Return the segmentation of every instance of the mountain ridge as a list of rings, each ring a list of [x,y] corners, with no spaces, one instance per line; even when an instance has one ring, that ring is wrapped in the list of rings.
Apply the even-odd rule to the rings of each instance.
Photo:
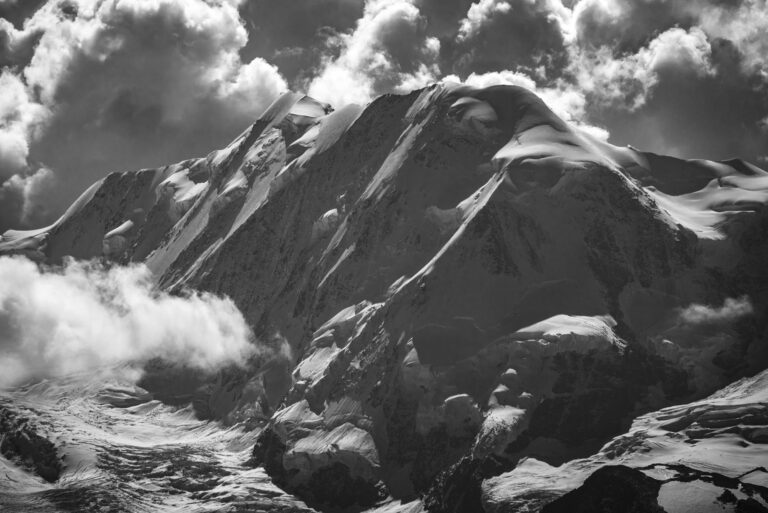
[[[385,95],[364,108],[350,105],[337,111],[302,94],[286,93],[224,150],[162,168],[109,175],[85,192],[56,223],[38,231],[4,233],[0,253],[20,253],[42,262],[103,257],[117,263],[143,262],[156,276],[159,287],[178,292],[188,288],[230,296],[264,344],[286,344],[291,349],[196,399],[198,413],[234,423],[256,415],[267,420],[253,454],[277,483],[319,508],[370,506],[386,496],[408,500],[423,496],[430,510],[463,511],[489,504],[487,480],[514,470],[519,461],[533,457],[556,464],[588,456],[629,428],[634,417],[671,404],[700,399],[737,378],[765,369],[768,357],[761,335],[766,327],[760,260],[768,248],[765,237],[768,173],[741,161],[686,161],[612,146],[562,122],[533,92],[512,85],[480,88],[441,83],[406,95]],[[693,305],[717,305],[741,296],[749,297],[755,316],[698,327],[680,314]],[[254,408],[253,392],[264,399]]]

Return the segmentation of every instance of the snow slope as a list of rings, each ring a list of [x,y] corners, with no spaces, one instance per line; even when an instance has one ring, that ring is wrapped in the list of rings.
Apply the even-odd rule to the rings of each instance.
[[[384,95],[365,107],[351,105],[338,111],[300,94],[286,93],[225,149],[160,169],[110,175],[93,187],[53,226],[29,233],[4,233],[0,249],[56,264],[63,256],[146,262],[161,286],[174,293],[190,287],[232,297],[260,339],[275,346],[269,359],[254,362],[248,372],[211,383],[208,406],[197,414],[230,422],[268,418],[252,454],[276,483],[317,507],[398,507],[392,500],[437,511],[471,511],[490,504],[503,511],[512,496],[488,491],[495,480],[543,460],[538,470],[595,454],[607,442],[628,429],[636,417],[665,406],[698,400],[733,381],[768,367],[765,279],[768,173],[742,161],[685,161],[606,144],[563,122],[532,92],[511,85],[482,88],[441,84],[403,95]],[[745,298],[750,314],[729,316],[727,307],[734,298]]]
[[[559,511],[553,499],[580,487],[585,488],[585,481],[599,469],[619,465],[631,468],[659,482],[653,498],[655,503],[669,513],[701,511],[763,511],[768,507],[768,470],[765,465],[768,459],[768,372],[763,372],[754,377],[741,379],[701,401],[667,408],[638,417],[628,432],[610,441],[594,456],[569,462],[557,468],[533,459],[525,460],[514,470],[483,482],[483,504],[485,511],[537,511],[544,505],[553,503],[542,511]],[[588,492],[596,498],[608,494],[605,490],[593,489]],[[611,486],[621,481],[615,478],[602,484]]]
[[[263,471],[243,465],[256,434],[240,425],[223,429],[215,423],[196,420],[190,407],[168,406],[153,398],[152,394],[135,385],[136,369],[122,367],[42,382],[10,391],[0,391],[0,417],[16,419],[26,432],[21,436],[42,438],[48,441],[60,463],[58,475],[43,479],[35,469],[42,456],[19,444],[20,451],[13,452],[4,443],[0,449],[0,510],[31,512],[96,511],[162,512],[179,511],[201,512],[222,511],[312,512],[302,502],[286,494],[273,485]],[[7,442],[17,431],[4,430],[3,437]]]

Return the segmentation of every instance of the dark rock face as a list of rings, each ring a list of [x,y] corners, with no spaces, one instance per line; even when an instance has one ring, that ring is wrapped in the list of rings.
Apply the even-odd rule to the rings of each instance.
[[[737,513],[745,512],[766,513],[768,509],[764,504],[768,501],[768,488],[750,482],[746,477],[753,472],[736,478],[727,476],[714,472],[709,472],[696,469],[683,465],[654,465],[644,470],[649,471],[660,469],[672,472],[674,476],[662,481],[663,484],[680,483],[684,485],[694,483],[701,484],[705,483],[721,489],[722,493],[716,497],[716,504],[711,508],[716,511],[719,505],[725,506],[730,505],[734,506]],[[754,470],[765,472],[764,468]]]
[[[49,440],[38,433],[36,427],[27,419],[18,413],[0,404],[0,453],[10,460],[19,462],[22,466],[31,470],[48,482],[55,482],[59,477],[63,469],[62,464],[55,445]]]
[[[685,373],[668,365],[662,360],[642,350],[630,350],[621,356],[562,354],[554,357],[553,366],[557,369],[558,377],[552,389],[552,395],[541,402],[534,412],[528,430],[528,435],[533,438],[543,437],[556,439],[571,447],[591,440],[599,444],[603,441],[626,430],[637,415],[649,387],[659,386],[670,400],[686,397],[690,392],[687,385]],[[553,464],[563,463],[555,460]]]
[[[282,459],[286,447],[282,440],[270,427],[261,432],[253,451],[251,464],[258,466],[262,465],[270,474],[276,483],[289,489],[302,497],[309,506],[329,511],[346,510],[359,510],[386,497],[386,489],[382,484],[374,483],[352,475],[349,467],[339,461],[321,468],[312,475],[309,480],[298,485],[291,485],[290,472],[285,470]]]
[[[541,509],[541,513],[579,513],[583,512],[610,513],[618,511],[632,513],[662,513],[666,511],[661,503],[668,502],[679,505],[681,500],[673,497],[677,493],[681,493],[683,501],[686,501],[686,485],[710,485],[719,491],[714,493],[713,500],[704,500],[704,509],[698,510],[704,513],[719,511],[750,512],[764,512],[768,510],[763,504],[768,497],[768,490],[764,487],[720,474],[698,470],[682,465],[653,465],[647,468],[637,469],[619,465],[601,467],[589,476],[581,486],[550,502]],[[660,479],[649,477],[646,472],[659,472],[668,477]],[[671,491],[665,492],[664,487],[670,487]],[[697,498],[687,497],[689,502]]]
[[[451,512],[478,510],[482,509],[480,484],[483,480],[513,469],[521,457],[533,457],[556,466],[570,459],[591,455],[598,450],[607,439],[625,431],[641,408],[650,387],[657,386],[664,389],[669,398],[684,397],[688,392],[685,373],[670,367],[643,351],[629,351],[622,355],[567,353],[556,355],[549,364],[556,370],[557,378],[548,397],[544,398],[532,412],[527,428],[500,451],[483,457],[464,456],[460,461],[444,470],[432,483],[426,495],[425,504],[430,511]]]
[[[613,513],[617,512],[636,513],[664,513],[665,510],[658,505],[657,498],[661,486],[660,482],[647,476],[640,471],[623,466],[606,466],[593,473],[582,486],[547,505],[540,511],[544,513]]]
[[[458,513],[466,511],[482,511],[480,483],[486,476],[487,469],[480,469],[481,462],[468,457],[463,458],[440,474],[433,480],[432,486],[424,496],[424,505],[428,511],[452,513]]]
[[[276,483],[283,485],[286,481],[285,470],[282,464],[282,455],[285,450],[285,445],[273,429],[268,427],[261,432],[252,451],[252,458],[251,463],[255,466],[263,466],[272,477]]]
[[[587,511],[605,498],[607,504],[614,504],[618,499],[602,489],[630,487],[629,496],[641,494],[643,482],[652,487],[658,507],[668,511],[734,512],[746,508],[765,508],[768,491],[764,485],[768,472],[764,466],[766,446],[753,435],[763,431],[768,423],[764,402],[768,393],[768,370],[757,375],[740,380],[702,400],[677,406],[672,406],[638,417],[626,433],[616,437],[593,455],[554,467],[535,460],[522,461],[515,469],[482,482],[482,506],[487,513],[502,513],[508,511],[538,511],[550,502],[557,511]],[[627,476],[625,484],[603,485],[594,476],[611,477],[619,464]],[[641,496],[631,499],[641,505],[649,502]]]
[[[343,464],[338,462],[320,469],[314,473],[308,482],[295,488],[295,492],[302,497],[309,506],[323,510],[348,510],[361,509],[387,497],[386,489],[382,486],[377,486],[364,479],[352,476],[349,468]]]
[[[303,95],[286,93],[226,149],[160,169],[109,175],[45,233],[0,241],[0,251],[28,251],[54,262],[66,255],[146,263],[162,287],[176,293],[192,288],[231,296],[268,350],[242,371],[226,371],[216,376],[148,372],[143,385],[166,402],[192,402],[201,417],[265,424],[253,456],[281,486],[324,508],[369,506],[385,493],[404,500],[422,496],[433,511],[472,511],[486,503],[482,483],[514,469],[525,456],[555,465],[589,455],[630,426],[634,417],[670,404],[701,397],[768,361],[762,339],[767,319],[711,328],[680,326],[680,312],[691,304],[722,304],[727,297],[751,296],[756,308],[765,306],[766,202],[761,187],[766,174],[743,164],[665,159],[597,141],[560,120],[531,92],[511,86],[485,88],[438,85],[408,94],[382,96],[366,107],[348,106],[336,112]],[[595,479],[615,480],[644,501],[647,482],[622,470]],[[696,191],[713,200],[705,207],[674,195]],[[750,193],[749,207],[729,198],[742,187]],[[699,227],[699,219],[717,220]],[[704,209],[688,216],[686,208]]]

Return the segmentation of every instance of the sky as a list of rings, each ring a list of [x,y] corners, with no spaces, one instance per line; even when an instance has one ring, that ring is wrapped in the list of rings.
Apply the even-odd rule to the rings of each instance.
[[[478,85],[515,84],[535,90],[560,116],[616,144],[687,158],[727,159],[738,156],[766,169],[768,163],[768,0],[67,0],[0,0],[0,230],[41,226],[55,219],[85,188],[108,173],[157,166],[204,155],[223,146],[254,121],[267,105],[285,90],[300,91],[338,107],[348,103],[366,103],[381,93],[404,92],[446,79]]]

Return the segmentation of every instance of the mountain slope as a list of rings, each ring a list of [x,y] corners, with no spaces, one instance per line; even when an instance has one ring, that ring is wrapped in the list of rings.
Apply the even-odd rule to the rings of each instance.
[[[567,507],[567,495],[556,501],[551,500],[571,490],[581,490],[583,495],[578,502],[583,503],[595,497],[599,501],[610,493],[610,488],[625,480],[613,468],[633,468],[635,476],[646,476],[656,482],[652,502],[669,513],[688,511],[766,511],[768,507],[768,471],[765,466],[768,419],[766,404],[768,372],[763,372],[754,377],[744,379],[730,385],[707,398],[693,403],[671,407],[637,418],[627,433],[613,439],[596,454],[586,459],[576,460],[557,468],[533,459],[526,461],[513,471],[488,480],[483,485],[484,511],[536,511],[543,505],[551,502],[543,511],[576,511],[573,502]],[[604,474],[602,488],[590,488],[587,481],[601,470]]]
[[[742,298],[753,312],[764,312],[768,173],[743,162],[680,161],[598,141],[558,119],[534,93],[512,86],[477,88],[441,84],[402,96],[383,96],[364,108],[352,105],[335,112],[309,97],[286,93],[227,148],[201,158],[154,170],[109,175],[83,195],[57,223],[40,231],[4,233],[0,250],[55,263],[66,255],[146,263],[166,290],[192,288],[230,295],[264,343],[290,348],[230,381],[222,380],[197,401],[200,414],[235,422],[258,413],[268,419],[253,454],[279,484],[318,507],[369,505],[386,496],[410,500],[422,494],[431,510],[458,511],[481,507],[486,482],[513,469],[521,458],[533,456],[554,465],[594,453],[609,439],[625,431],[637,415],[671,404],[701,398],[734,379],[766,368],[763,315],[691,317],[686,311],[713,311]],[[246,387],[262,395],[255,407]]]

